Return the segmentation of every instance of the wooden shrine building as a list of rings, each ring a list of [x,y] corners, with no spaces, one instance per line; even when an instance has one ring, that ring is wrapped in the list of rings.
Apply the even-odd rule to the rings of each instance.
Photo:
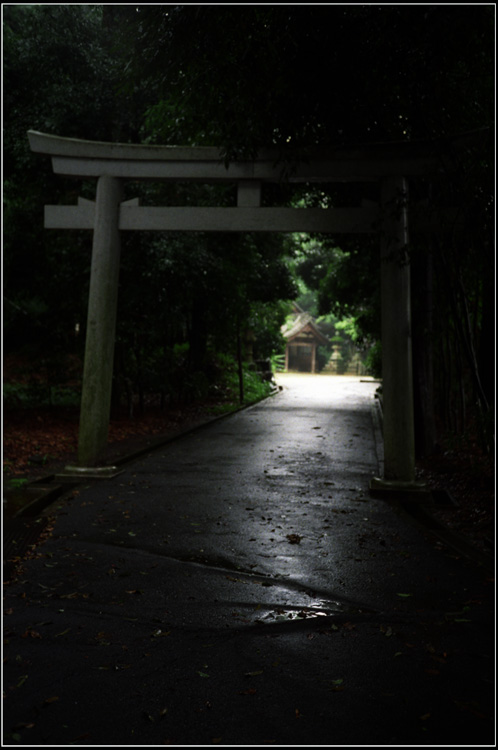
[[[310,313],[304,311],[294,302],[294,320],[290,327],[286,327],[282,333],[287,342],[285,354],[285,370],[312,373],[317,373],[317,350],[319,346],[325,346],[330,343],[326,336],[322,333]]]

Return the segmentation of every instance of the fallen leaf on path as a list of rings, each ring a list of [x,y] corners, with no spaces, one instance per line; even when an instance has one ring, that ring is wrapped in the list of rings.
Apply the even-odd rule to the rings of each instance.
[[[59,633],[55,635],[55,637],[59,637],[65,635],[70,632],[71,628],[67,628],[66,630],[62,631]]]
[[[38,632],[29,628],[21,635],[21,638],[29,638],[29,637],[33,638],[37,638],[41,639],[42,637]]]
[[[299,544],[303,537],[297,534],[289,534],[285,536],[288,540],[290,544]]]
[[[453,700],[454,704],[461,710],[470,712],[478,718],[483,719],[487,718],[485,714],[481,710],[479,705],[477,701],[466,702],[458,700]]]
[[[48,698],[43,701],[43,705],[49,705],[59,700],[59,697],[57,696],[53,696],[49,698]]]

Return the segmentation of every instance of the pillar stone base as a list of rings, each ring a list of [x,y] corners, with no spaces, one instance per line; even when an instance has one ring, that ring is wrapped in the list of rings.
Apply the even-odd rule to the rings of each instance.
[[[403,500],[407,499],[411,499],[419,501],[427,501],[432,497],[431,492],[426,482],[412,481],[386,480],[382,478],[373,477],[370,482],[370,494],[375,497],[389,498],[394,499],[398,497]]]
[[[124,472],[115,466],[93,467],[85,467],[69,465],[64,468],[64,470],[56,476],[61,479],[68,478],[93,479],[103,479],[112,478]]]

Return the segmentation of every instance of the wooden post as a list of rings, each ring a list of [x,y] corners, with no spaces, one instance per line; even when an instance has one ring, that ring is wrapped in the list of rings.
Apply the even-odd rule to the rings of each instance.
[[[120,256],[120,239],[118,225],[122,189],[119,179],[104,175],[99,178],[97,188],[90,285],[81,407],[78,452],[79,468],[97,467],[107,443],[111,399]]]
[[[383,219],[381,246],[382,338],[382,376],[384,451],[384,477],[372,479],[371,490],[424,490],[424,485],[415,482],[415,456],[411,325],[410,272],[408,249],[408,187],[406,179],[393,177],[382,181],[382,197]]]

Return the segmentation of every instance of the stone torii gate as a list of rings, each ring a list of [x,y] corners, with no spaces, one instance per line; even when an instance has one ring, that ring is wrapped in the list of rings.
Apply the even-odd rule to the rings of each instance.
[[[367,203],[352,208],[261,208],[262,182],[282,182],[282,168],[274,151],[262,151],[256,159],[233,162],[226,166],[217,148],[118,144],[69,139],[29,130],[28,135],[31,151],[51,156],[54,173],[97,181],[95,202],[79,198],[76,206],[45,206],[45,228],[94,230],[78,449],[78,466],[66,470],[84,476],[107,476],[114,468],[98,466],[107,441],[110,412],[120,257],[120,231],[147,230],[162,231],[379,233],[381,250],[383,384],[384,476],[372,479],[371,490],[421,490],[415,479],[415,464],[411,334],[410,267],[407,258],[408,232],[408,177],[431,175],[438,165],[432,144],[397,143],[316,152],[308,162],[299,164],[285,179],[293,183],[379,182],[381,204]],[[233,207],[141,207],[137,200],[123,201],[122,184],[126,180],[215,183],[234,183],[237,187],[237,204]],[[420,231],[430,228],[431,220],[426,211],[410,217]]]

